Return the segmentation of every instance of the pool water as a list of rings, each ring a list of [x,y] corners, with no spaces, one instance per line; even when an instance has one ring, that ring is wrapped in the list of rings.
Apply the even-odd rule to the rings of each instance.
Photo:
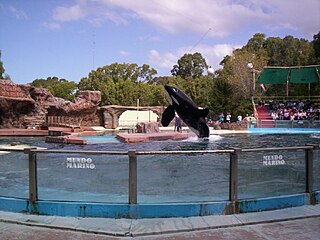
[[[185,154],[183,155],[154,155],[138,156],[138,203],[178,202],[227,200],[229,187],[229,154]],[[128,203],[128,156],[42,153],[37,155],[39,195],[40,200],[56,200]],[[79,150],[124,151],[134,149],[141,151],[203,150],[216,149],[227,149],[235,147],[244,148],[258,148],[292,146],[302,146],[306,144],[320,144],[320,132],[315,131],[307,133],[279,134],[250,133],[242,134],[211,135],[208,140],[193,138],[181,141],[160,141],[132,144],[121,143],[114,136],[86,137],[89,144],[83,146],[45,143],[43,138],[0,138],[0,145],[18,141],[23,144],[44,147],[51,149]],[[304,160],[305,154],[304,150],[294,151],[282,151],[268,152],[244,152],[239,155],[239,199],[249,198],[266,197],[305,192],[305,173]],[[27,154],[13,152],[8,154],[0,154],[0,195],[4,196],[24,198],[28,198],[28,167]],[[320,157],[319,150],[314,150],[314,189],[320,189]],[[68,168],[68,162],[75,158],[85,158],[91,165],[87,168]],[[265,159],[273,156],[280,156],[284,164],[271,166],[263,164]]]
[[[88,136],[90,137],[85,136],[81,137],[87,141],[87,144],[98,144],[115,143],[119,143],[119,142],[115,136],[111,135],[108,135],[104,136]]]

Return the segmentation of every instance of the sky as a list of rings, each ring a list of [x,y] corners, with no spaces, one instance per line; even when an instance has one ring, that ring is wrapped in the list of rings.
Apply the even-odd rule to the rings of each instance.
[[[222,67],[219,64],[224,57],[232,53],[233,49],[243,47],[255,33],[263,33],[268,37],[284,37],[288,35],[298,38],[302,38],[312,41],[314,35],[320,31],[320,0],[314,0],[135,0],[0,0],[0,43],[1,59],[5,69],[5,73],[9,75],[12,81],[18,84],[30,83],[34,80],[54,76],[72,81],[78,82],[84,77],[88,76],[89,72],[100,67],[114,63],[135,63],[140,66],[147,64],[158,71],[158,76],[171,76],[170,71],[180,58],[187,53],[200,52],[206,60],[207,64],[216,70]]]

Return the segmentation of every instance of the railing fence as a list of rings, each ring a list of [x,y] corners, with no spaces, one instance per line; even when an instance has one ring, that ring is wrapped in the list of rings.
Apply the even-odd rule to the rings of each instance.
[[[222,150],[213,150],[181,151],[149,151],[151,152],[133,150],[125,151],[86,151],[52,150],[47,150],[32,148],[24,148],[23,152],[28,155],[29,167],[29,201],[34,204],[38,199],[37,154],[44,153],[54,153],[77,154],[108,155],[127,155],[129,163],[128,176],[129,174],[128,187],[129,191],[128,202],[130,204],[138,204],[138,174],[137,167],[139,155],[161,155],[165,154],[169,155],[176,154],[229,154],[229,200],[231,203],[232,208],[229,213],[233,213],[237,212],[238,192],[238,171],[241,152],[283,151],[291,151],[302,150],[306,153],[304,154],[305,176],[305,193],[312,195],[313,191],[314,177],[314,150],[319,150],[319,145],[314,144],[310,144],[305,146],[289,147],[265,148],[247,149],[237,148]],[[0,151],[17,151],[19,150],[5,149],[0,149]],[[311,200],[311,204],[316,201]]]

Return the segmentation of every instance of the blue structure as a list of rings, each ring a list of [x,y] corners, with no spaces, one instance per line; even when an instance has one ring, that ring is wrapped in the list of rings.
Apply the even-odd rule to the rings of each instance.
[[[131,218],[135,219],[146,218],[181,217],[216,215],[232,214],[233,203],[229,201],[213,202],[200,203],[202,202],[184,203],[154,204],[110,204],[102,203],[72,202],[36,201],[34,204],[27,200],[23,199],[0,197],[0,210],[6,211],[46,215],[68,216],[79,217],[95,217],[118,218]],[[316,191],[312,195],[306,194],[299,194],[267,198],[241,200],[237,204],[237,212],[242,213],[255,212],[307,205],[320,203],[320,191]]]

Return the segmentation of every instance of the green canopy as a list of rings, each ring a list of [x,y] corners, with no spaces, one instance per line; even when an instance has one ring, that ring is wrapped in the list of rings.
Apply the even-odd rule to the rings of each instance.
[[[267,84],[282,84],[286,83],[289,76],[289,69],[285,68],[264,68],[262,73],[259,77],[257,83],[260,84],[262,83]]]
[[[314,83],[319,82],[319,76],[317,73],[318,69],[315,67],[310,67],[306,68],[295,68],[291,69],[291,76],[290,83],[296,83],[294,84],[303,83]]]
[[[320,82],[320,65],[315,66],[293,67],[265,67],[262,72],[258,79],[257,83],[260,84],[278,84],[291,83],[295,84],[308,83],[315,83]]]

